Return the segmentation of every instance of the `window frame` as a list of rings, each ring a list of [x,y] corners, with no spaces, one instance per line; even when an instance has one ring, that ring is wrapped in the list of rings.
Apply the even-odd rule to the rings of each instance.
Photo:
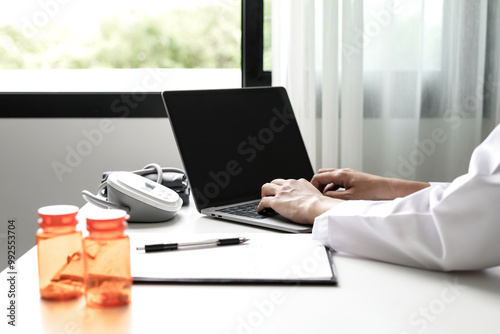
[[[242,52],[241,56],[242,64],[242,87],[271,86],[272,80],[272,75],[271,71],[265,71],[263,67],[264,41],[264,0],[242,0],[242,42],[241,40]]]

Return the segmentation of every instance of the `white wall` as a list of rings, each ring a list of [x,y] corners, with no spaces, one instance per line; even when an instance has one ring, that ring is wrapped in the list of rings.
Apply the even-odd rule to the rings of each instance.
[[[7,266],[7,226],[9,218],[16,220],[16,253],[17,259],[35,244],[35,235],[37,228],[37,209],[42,206],[56,204],[72,204],[80,207],[85,204],[80,192],[85,189],[95,193],[104,171],[121,170],[137,170],[154,161],[164,167],[183,168],[167,118],[109,118],[28,119],[8,118],[0,121],[0,270]],[[95,71],[85,72],[70,71],[52,72],[36,71],[30,75],[26,72],[3,72],[0,78],[0,91],[127,91],[132,92],[141,90],[156,91],[173,89],[237,87],[241,86],[240,70],[188,70],[182,74],[182,70],[163,71],[155,80],[150,72],[132,70],[123,72],[108,71],[100,80]],[[157,86],[147,88],[145,84]]]

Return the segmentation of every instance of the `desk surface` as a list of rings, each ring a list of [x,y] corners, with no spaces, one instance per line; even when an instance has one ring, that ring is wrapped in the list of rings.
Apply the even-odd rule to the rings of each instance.
[[[1,333],[158,333],[318,333],[498,333],[500,329],[500,267],[478,272],[442,273],[409,268],[336,254],[334,259],[339,281],[337,287],[284,286],[150,285],[134,285],[132,289],[132,303],[128,306],[111,309],[94,309],[86,306],[84,298],[65,302],[50,302],[39,298],[36,248],[36,246],[17,261],[16,329],[8,325],[7,311],[8,271],[2,271],[0,284],[2,305]],[[215,233],[276,233],[269,231],[203,217],[191,206],[182,209],[172,221],[156,224],[129,224],[128,234],[143,233],[164,233],[172,235]]]

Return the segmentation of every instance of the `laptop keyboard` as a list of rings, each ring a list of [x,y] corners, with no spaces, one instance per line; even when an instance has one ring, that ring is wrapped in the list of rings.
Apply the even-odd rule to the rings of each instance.
[[[250,202],[252,203],[247,203],[217,210],[218,211],[230,214],[248,217],[252,218],[263,219],[267,217],[270,217],[278,215],[277,213],[271,210],[260,213],[256,210],[259,202]]]

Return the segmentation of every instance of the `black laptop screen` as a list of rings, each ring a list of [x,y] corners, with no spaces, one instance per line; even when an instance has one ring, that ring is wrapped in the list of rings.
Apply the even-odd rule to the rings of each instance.
[[[312,178],[313,171],[291,106],[286,91],[278,86],[270,88],[251,88],[220,90],[190,91],[178,91],[164,92],[163,97],[184,166],[188,176],[198,209],[229,204],[236,202],[261,198],[261,185],[276,178]]]

